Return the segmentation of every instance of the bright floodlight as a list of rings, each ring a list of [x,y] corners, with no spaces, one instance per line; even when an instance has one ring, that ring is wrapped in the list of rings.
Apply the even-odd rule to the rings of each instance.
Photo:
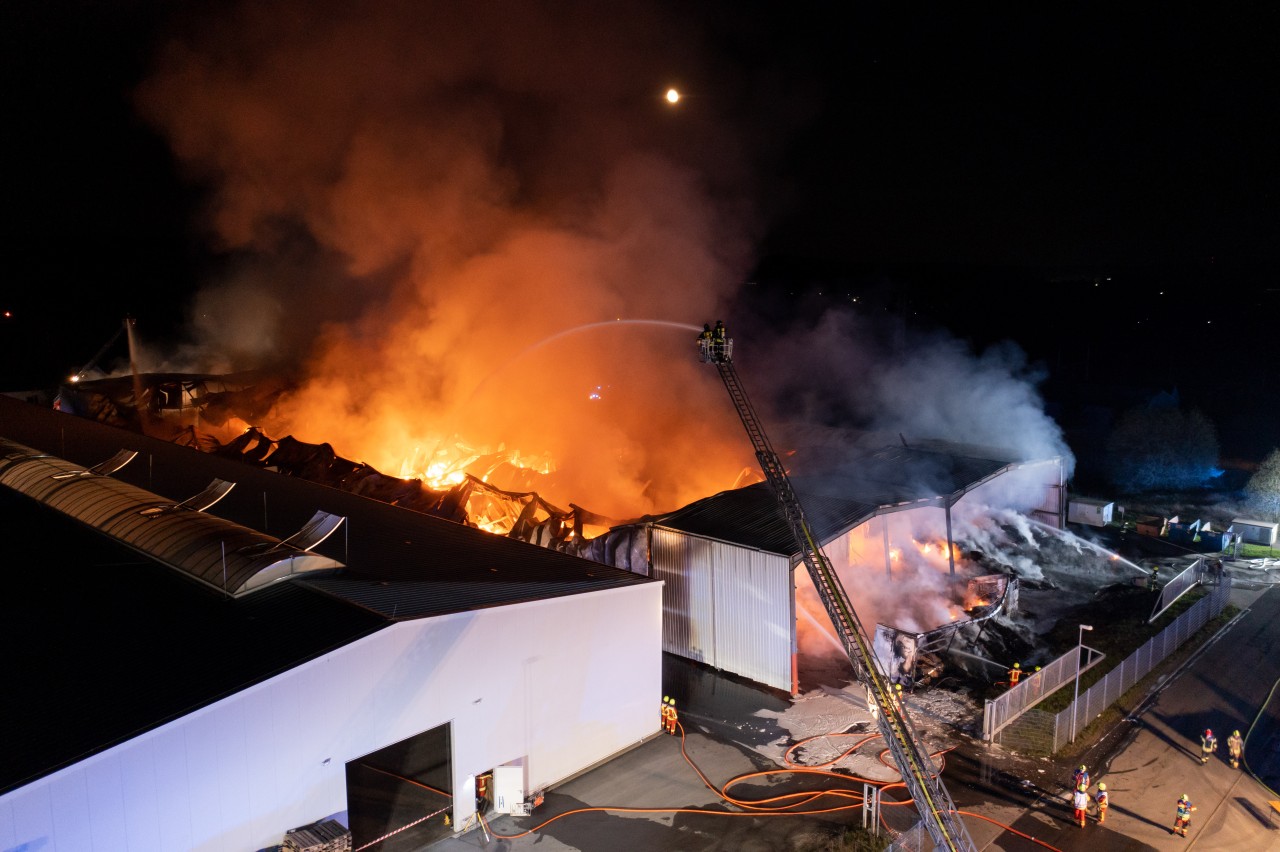
[[[675,104],[680,100],[681,94],[674,88],[669,88],[666,92],[665,97],[668,103]]]

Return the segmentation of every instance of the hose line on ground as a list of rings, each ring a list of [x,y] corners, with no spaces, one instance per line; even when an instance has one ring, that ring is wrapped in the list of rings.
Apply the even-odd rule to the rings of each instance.
[[[828,814],[863,807],[865,797],[858,790],[839,788],[793,792],[756,800],[745,800],[729,795],[730,788],[751,779],[780,775],[809,775],[832,778],[844,783],[861,783],[877,786],[881,792],[895,788],[907,789],[903,781],[883,781],[825,770],[869,741],[883,736],[878,732],[869,735],[844,733],[816,735],[794,743],[784,754],[785,768],[752,772],[734,777],[718,788],[695,763],[686,750],[686,734],[682,724],[677,722],[680,733],[682,756],[706,787],[724,802],[745,809],[741,811],[718,811],[699,808],[647,808],[598,806],[573,809],[549,818],[519,833],[505,834],[495,831],[489,821],[477,812],[481,825],[494,837],[510,840],[528,836],[563,818],[573,815],[596,812],[646,814],[695,814],[705,816],[744,817],[780,817]],[[834,759],[812,766],[801,765],[791,759],[792,752],[810,741],[826,737],[862,737]],[[1062,851],[989,817],[957,810],[955,814],[977,817],[1027,839],[1054,852]],[[844,803],[826,807],[806,807],[824,798],[833,798]],[[882,801],[882,806],[913,805],[913,799]],[[947,749],[928,756],[939,759],[937,772],[941,773]],[[877,757],[889,768],[897,772],[897,767],[884,759],[890,753],[887,747]],[[879,820],[891,832],[896,833],[886,822],[882,811]]]

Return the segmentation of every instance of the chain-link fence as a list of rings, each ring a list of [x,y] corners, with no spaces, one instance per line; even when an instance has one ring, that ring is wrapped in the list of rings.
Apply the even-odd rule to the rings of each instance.
[[[1050,754],[1054,751],[1057,740],[1056,714],[1032,708],[1027,711],[1000,731],[994,739],[1001,745],[1017,752]]]
[[[1053,753],[1072,741],[1085,727],[1209,621],[1221,613],[1230,597],[1231,579],[1224,575],[1209,593],[1078,697],[1076,701],[1056,714],[1035,710],[1031,706],[1054,690],[1071,682],[1076,676],[1073,658],[1078,649],[1074,649],[1051,663],[1040,674],[1053,669],[1054,675],[1048,680],[1056,686],[1042,690],[1039,696],[1020,694],[1021,686],[986,704],[984,718],[984,738],[1018,751]],[[1081,668],[1082,672],[1093,666],[1090,662]]]
[[[1148,621],[1154,620],[1184,594],[1201,581],[1205,573],[1205,558],[1201,555],[1186,569],[1180,573],[1159,590],[1159,598]]]
[[[1082,667],[1078,668],[1079,648],[1073,649],[1045,665],[1039,672],[1025,673],[1020,683],[997,698],[985,701],[983,723],[983,740],[988,741],[995,740],[1004,728],[1011,724],[1030,708],[1075,679],[1078,673],[1085,671],[1102,661],[1105,656],[1094,652]]]
[[[1078,700],[1057,714],[1055,720],[1054,752],[1069,743],[1095,718],[1208,622],[1222,612],[1230,596],[1232,584],[1229,576],[1223,576],[1207,595],[1198,601],[1163,630],[1079,696]]]

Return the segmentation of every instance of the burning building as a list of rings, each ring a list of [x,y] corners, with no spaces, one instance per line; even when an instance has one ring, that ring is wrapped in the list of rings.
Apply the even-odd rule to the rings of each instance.
[[[661,683],[661,584],[647,578],[328,487],[0,395],[0,503],[8,523],[2,547],[13,571],[0,610],[6,622],[6,700],[0,718],[8,737],[0,775],[0,832],[5,848],[255,850],[275,844],[291,828],[343,812],[356,847],[384,837],[380,849],[417,849],[462,827],[485,795],[509,809],[530,800],[531,794],[609,757],[655,731]]]
[[[954,641],[962,628],[1013,610],[1018,600],[1018,576],[1011,566],[992,576],[990,563],[971,560],[970,553],[1013,506],[1050,528],[1062,528],[1065,493],[1061,459],[1017,460],[994,458],[991,451],[934,443],[912,447],[888,447],[862,456],[847,470],[832,470],[826,475],[792,478],[818,539],[866,627],[876,624],[881,664],[910,679],[917,659]],[[757,484],[707,497],[675,511],[617,527],[591,542],[592,556],[664,580],[664,650],[795,694],[806,662],[841,651],[797,553],[791,532],[768,485]]]
[[[458,444],[434,456],[410,458],[398,477],[338,455],[332,446],[269,436],[249,422],[268,414],[280,386],[254,384],[245,377],[182,376],[163,374],[78,383],[62,392],[63,409],[131,428],[144,428],[213,454],[599,562],[637,574],[664,579],[664,650],[794,693],[804,665],[839,649],[806,572],[800,570],[790,531],[767,484],[760,483],[724,491],[671,511],[620,522],[573,503],[562,509],[532,489],[546,482],[547,470],[509,451],[483,452]],[[958,640],[973,643],[972,626],[1015,610],[1019,579],[1009,564],[996,576],[971,558],[1001,514],[1016,511],[1053,530],[1064,527],[1065,477],[1062,459],[1014,459],[996,450],[936,441],[886,447],[833,460],[828,452],[801,453],[792,462],[810,468],[794,480],[826,553],[875,639],[882,666],[906,681]],[[525,486],[526,491],[498,486],[493,480]]]

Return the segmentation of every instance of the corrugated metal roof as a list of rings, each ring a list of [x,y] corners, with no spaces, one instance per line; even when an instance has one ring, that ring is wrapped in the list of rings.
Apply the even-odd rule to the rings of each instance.
[[[80,524],[8,487],[0,488],[0,516],[6,519],[0,554],[11,567],[0,602],[6,693],[22,699],[0,702],[0,729],[7,733],[0,763],[0,794],[379,629],[389,621],[515,603],[656,581],[606,566],[134,433],[0,396],[0,437],[69,460],[68,470],[81,470],[126,448],[139,451],[139,459],[110,478],[77,476],[48,485],[41,477],[56,466],[29,458],[15,468],[47,499],[81,507],[88,520]],[[216,478],[237,484],[207,515],[210,519],[247,528],[248,541],[274,541],[297,532],[318,509],[347,518],[348,522],[315,550],[349,566],[336,574],[312,573],[234,600],[208,590],[86,526],[87,522],[136,525],[135,514],[149,506],[170,505],[205,488]],[[89,479],[97,479],[96,501],[80,490]],[[178,543],[165,541],[158,549],[182,550]]]
[[[345,526],[314,550],[346,565],[341,580],[312,586],[334,595],[347,596],[352,603],[398,619],[514,603],[652,581],[645,577],[389,504],[131,432],[0,396],[0,435],[78,463],[95,462],[123,448],[139,450],[142,458],[113,477],[161,494],[186,495],[199,492],[214,478],[237,482],[237,487],[209,511],[234,522],[286,538],[301,528],[317,509],[347,518]],[[369,582],[390,584],[375,588]]]
[[[204,512],[176,508],[175,502],[113,478],[90,473],[80,466],[0,437],[0,484],[11,488],[193,578],[235,597],[294,574],[340,568],[338,561],[291,547],[272,537]]]
[[[384,618],[285,581],[236,600],[211,592],[177,573],[10,489],[0,487],[0,512],[6,527],[0,546],[7,568],[0,603],[5,699],[0,705],[0,729],[6,733],[0,760],[0,795],[376,631],[388,624]]]
[[[830,467],[817,475],[792,475],[792,485],[819,540],[827,542],[883,511],[927,503],[942,504],[1011,466],[1011,461],[967,455],[940,442],[931,442],[929,447],[888,446],[861,455],[856,461]],[[767,482],[746,487],[720,493],[648,520],[658,525],[784,555],[797,553],[791,531]]]
[[[655,516],[652,520],[656,525],[756,548],[763,551],[783,555],[792,555],[796,550],[793,536],[771,487],[766,483],[758,483],[747,487],[720,493],[696,502],[666,515]],[[874,516],[876,505],[852,500],[802,493],[797,489],[806,517],[821,541],[826,541]]]

